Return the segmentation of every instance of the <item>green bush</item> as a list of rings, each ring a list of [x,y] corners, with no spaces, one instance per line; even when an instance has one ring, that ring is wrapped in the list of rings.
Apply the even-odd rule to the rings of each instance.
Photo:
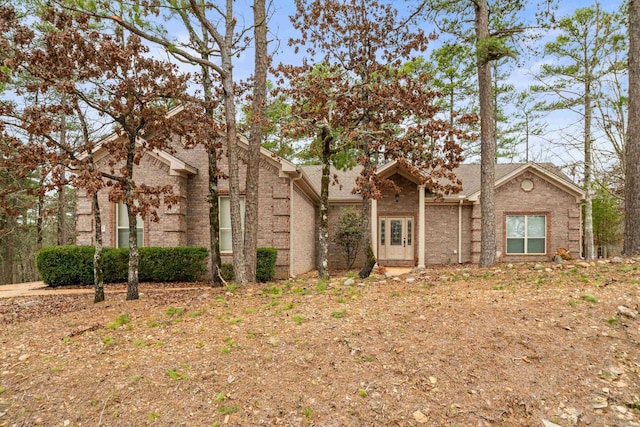
[[[140,259],[138,272],[140,281],[164,282],[181,281],[196,281],[206,272],[207,249],[202,247],[143,247],[139,249]],[[93,284],[93,262],[94,246],[63,246],[46,248],[40,251],[37,256],[37,267],[43,281],[50,286],[77,285],[75,284],[89,285]],[[128,256],[129,250],[125,248],[104,248],[103,257],[103,267],[106,283],[118,283],[127,281],[128,275]]]
[[[203,274],[207,272],[206,263],[208,252],[204,247],[145,247],[140,249],[140,265],[139,272],[141,280],[155,282],[194,281],[198,280]]]
[[[233,264],[229,263],[223,263],[220,269],[220,273],[222,277],[225,281],[232,281],[235,279],[235,275],[234,271]]]
[[[103,270],[106,283],[120,283],[128,281],[128,258],[129,252],[128,248],[103,248]],[[142,280],[140,274],[140,264],[139,267],[139,279]]]
[[[94,248],[91,246],[55,246],[42,249],[38,253],[36,259],[37,268],[44,282],[51,286],[89,284],[93,284],[93,260]]]
[[[261,247],[257,249],[257,255],[256,278],[257,282],[267,282],[273,279],[275,275],[275,268],[277,256],[277,249],[273,247]]]

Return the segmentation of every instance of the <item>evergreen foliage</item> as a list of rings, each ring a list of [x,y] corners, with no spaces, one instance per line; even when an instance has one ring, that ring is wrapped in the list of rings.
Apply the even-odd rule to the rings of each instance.
[[[141,281],[157,282],[196,281],[206,272],[207,249],[203,247],[145,247],[139,249],[140,255],[139,276]],[[37,267],[43,281],[50,286],[81,285],[93,285],[93,262],[94,246],[57,246],[43,249],[37,254]],[[118,283],[127,281],[128,253],[128,248],[104,248],[104,265],[105,283]]]
[[[360,245],[362,238],[362,218],[360,212],[353,208],[345,208],[340,211],[340,215],[333,241],[340,247],[344,254],[348,271],[351,269],[358,254]]]
[[[277,256],[277,249],[273,247],[261,247],[257,249],[257,256],[256,279],[259,282],[267,282],[273,279],[275,275],[275,268]]]

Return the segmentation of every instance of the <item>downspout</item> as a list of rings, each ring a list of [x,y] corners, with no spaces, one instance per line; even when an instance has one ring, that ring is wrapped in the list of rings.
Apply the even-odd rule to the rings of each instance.
[[[461,264],[462,262],[462,212],[463,200],[461,199],[459,204],[458,211],[458,263]]]

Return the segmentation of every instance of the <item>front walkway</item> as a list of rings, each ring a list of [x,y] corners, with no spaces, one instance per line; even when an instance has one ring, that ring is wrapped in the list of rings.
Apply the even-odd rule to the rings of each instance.
[[[39,282],[32,282],[16,284],[4,285],[0,285],[0,298],[8,298],[21,296],[36,295],[46,295],[52,293],[49,291],[43,291],[48,287],[41,281]]]
[[[88,286],[84,288],[63,288],[49,287],[42,282],[31,282],[27,283],[6,285],[0,285],[0,299],[4,298],[36,296],[57,295],[81,295],[83,294],[92,295],[95,291],[93,286]],[[165,291],[172,291],[194,289],[200,289],[207,286],[193,286],[191,287],[161,287],[155,288],[152,290]],[[108,285],[105,288],[105,294],[126,293],[126,288],[110,289]],[[139,289],[141,293],[145,290]]]

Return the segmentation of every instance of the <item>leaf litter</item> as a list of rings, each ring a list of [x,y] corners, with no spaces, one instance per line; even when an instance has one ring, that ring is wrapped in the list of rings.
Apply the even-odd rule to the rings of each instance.
[[[540,271],[527,264],[481,269],[472,266],[430,268],[399,277],[377,276],[345,286],[346,278],[337,277],[325,285],[312,276],[264,285],[253,284],[232,290],[185,284],[143,284],[141,300],[125,302],[123,293],[108,294],[106,303],[93,304],[91,295],[49,295],[0,299],[0,426],[27,425],[307,425],[340,426],[383,425],[499,426],[584,425],[640,426],[640,318],[620,312],[619,306],[637,314],[640,297],[640,265],[629,259],[626,264],[597,263],[587,266],[551,265]]]

